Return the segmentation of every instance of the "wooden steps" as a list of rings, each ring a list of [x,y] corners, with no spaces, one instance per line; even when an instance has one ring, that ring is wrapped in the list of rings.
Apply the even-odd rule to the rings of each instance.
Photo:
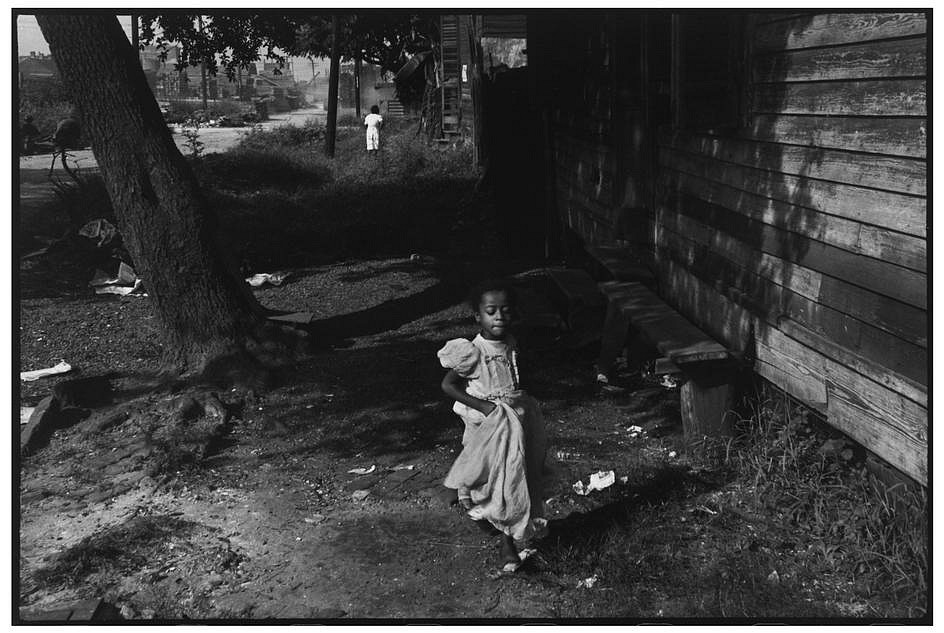
[[[586,249],[591,258],[605,270],[615,281],[638,281],[650,286],[655,283],[655,277],[651,270],[640,263],[634,262],[627,248],[618,246],[593,246]]]

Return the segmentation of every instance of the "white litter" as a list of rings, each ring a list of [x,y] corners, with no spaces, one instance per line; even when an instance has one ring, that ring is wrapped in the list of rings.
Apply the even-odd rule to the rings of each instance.
[[[584,496],[595,490],[602,490],[613,485],[616,479],[614,471],[601,471],[591,474],[589,485],[585,486],[581,480],[572,485],[574,490],[578,495]]]
[[[275,273],[257,273],[245,279],[252,287],[259,287],[267,283],[276,286],[280,286],[291,273],[289,272],[279,272]]]
[[[671,458],[675,458],[677,455],[676,451],[672,451],[668,453],[668,457]]]
[[[33,381],[48,376],[66,373],[72,370],[71,365],[64,361],[61,361],[53,367],[19,373],[21,381]]]
[[[362,475],[370,474],[375,471],[377,465],[373,465],[368,468],[366,467],[360,468],[356,468],[346,471],[351,474]]]
[[[679,383],[678,379],[668,374],[663,376],[660,385],[668,389],[673,389],[678,387]]]
[[[581,580],[577,583],[577,588],[585,588],[589,589],[593,587],[599,580],[598,574],[594,574],[594,575],[585,579]]]
[[[627,428],[627,431],[631,433],[641,433],[643,430],[640,426],[634,425]]]
[[[404,464],[394,466],[387,468],[392,471],[409,470],[413,470],[415,467],[415,465],[411,464],[408,465]]]
[[[371,493],[367,490],[355,490],[352,495],[352,499],[356,501],[361,501],[365,499]]]
[[[628,483],[628,476],[624,476],[620,477],[620,482],[624,484]]]

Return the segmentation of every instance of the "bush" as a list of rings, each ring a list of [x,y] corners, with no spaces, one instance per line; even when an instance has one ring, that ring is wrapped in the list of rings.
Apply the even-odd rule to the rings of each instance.
[[[254,114],[254,109],[251,104],[237,101],[226,100],[208,101],[208,108],[204,111],[200,100],[192,101],[173,101],[168,104],[164,117],[166,122],[176,124],[183,124],[189,119],[194,119],[204,123],[224,117],[235,120],[241,120],[244,115]]]

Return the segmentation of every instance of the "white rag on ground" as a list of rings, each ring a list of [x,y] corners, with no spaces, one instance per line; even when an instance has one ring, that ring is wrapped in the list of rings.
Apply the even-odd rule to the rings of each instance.
[[[48,376],[70,372],[73,367],[64,361],[61,361],[53,367],[19,373],[22,381],[33,381]]]

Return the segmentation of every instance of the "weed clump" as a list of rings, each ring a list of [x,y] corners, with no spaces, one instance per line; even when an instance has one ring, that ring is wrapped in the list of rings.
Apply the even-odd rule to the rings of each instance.
[[[870,473],[865,464],[866,451],[820,422],[813,412],[768,388],[761,392],[750,415],[738,423],[743,435],[728,454],[730,463],[749,492],[756,509],[783,522],[793,532],[792,548],[806,551],[812,568],[825,577],[846,578],[864,598],[878,597],[898,603],[909,617],[925,611],[928,572],[927,549],[927,490],[916,484],[887,486]]]

